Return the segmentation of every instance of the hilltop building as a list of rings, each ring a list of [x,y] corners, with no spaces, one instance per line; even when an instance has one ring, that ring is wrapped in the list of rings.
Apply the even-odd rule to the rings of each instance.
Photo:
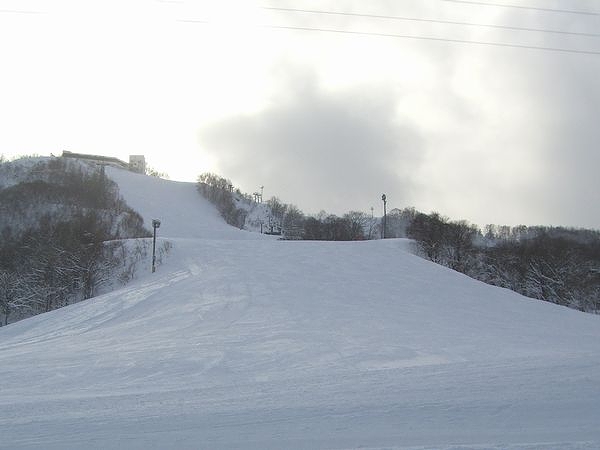
[[[145,174],[146,172],[146,164],[144,155],[130,155],[129,158],[129,169],[133,172],[135,172]]]
[[[68,151],[63,151],[62,157],[67,158],[81,159],[103,165],[107,165],[125,169],[138,173],[145,174],[146,170],[146,164],[144,155],[129,155],[129,163],[126,162],[114,157],[76,153]]]

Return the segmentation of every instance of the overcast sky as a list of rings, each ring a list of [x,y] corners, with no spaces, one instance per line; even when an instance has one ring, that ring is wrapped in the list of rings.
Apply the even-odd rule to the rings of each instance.
[[[600,228],[600,3],[594,0],[484,0],[492,6],[445,0],[277,0],[0,0],[0,153],[10,157],[19,154],[59,154],[64,150],[129,158],[128,154],[144,154],[150,165],[177,180],[193,181],[202,172],[213,171],[230,179],[249,194],[264,186],[264,197],[275,195],[308,213],[382,210],[381,193],[387,193],[389,208],[410,206],[477,223],[566,225]],[[441,22],[465,22],[495,26],[473,26]],[[548,51],[539,48],[570,49],[575,52]],[[306,10],[282,11],[264,7]]]

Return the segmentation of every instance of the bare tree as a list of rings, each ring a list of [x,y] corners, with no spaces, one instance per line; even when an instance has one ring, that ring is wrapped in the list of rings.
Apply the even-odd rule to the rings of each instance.
[[[298,239],[302,239],[304,216],[301,210],[294,205],[289,205],[283,219],[283,234],[286,239],[290,239],[294,240]]]
[[[348,221],[349,232],[350,236],[350,240],[361,240],[365,238],[365,231],[369,222],[369,216],[365,213],[358,211],[350,211],[343,216],[344,219]]]
[[[37,304],[36,299],[30,288],[30,283],[27,277],[9,271],[1,270],[0,273],[0,325],[7,325],[12,316],[20,317],[30,315],[35,313]]]

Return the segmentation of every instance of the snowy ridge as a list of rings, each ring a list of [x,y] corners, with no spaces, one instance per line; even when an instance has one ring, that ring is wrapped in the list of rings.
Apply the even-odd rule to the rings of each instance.
[[[600,317],[526,298],[476,281],[410,254],[408,241],[329,242],[277,241],[226,226],[212,206],[191,195],[192,186],[115,171],[123,196],[147,219],[160,211],[164,218],[161,234],[173,241],[174,249],[154,275],[147,272],[123,289],[0,329],[0,412],[1,448],[20,449],[384,449],[499,450],[600,449]]]

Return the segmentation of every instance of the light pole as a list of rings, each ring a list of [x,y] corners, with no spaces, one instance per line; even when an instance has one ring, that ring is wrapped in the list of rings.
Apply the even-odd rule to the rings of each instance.
[[[155,254],[156,244],[156,238],[157,230],[160,226],[161,222],[159,219],[153,219],[152,221],[153,233],[153,244],[152,265],[152,273],[156,272],[155,271],[155,264],[156,258]]]
[[[386,196],[384,193],[381,198],[382,198],[383,204],[384,213],[383,218],[382,237],[384,240],[386,237],[386,218],[387,220],[386,213]]]

